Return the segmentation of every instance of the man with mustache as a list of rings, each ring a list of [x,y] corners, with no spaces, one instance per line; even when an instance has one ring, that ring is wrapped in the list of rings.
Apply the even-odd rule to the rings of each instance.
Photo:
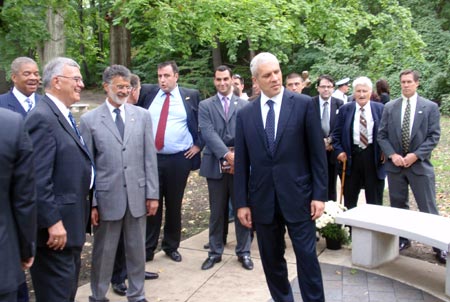
[[[130,82],[131,73],[126,67],[119,65],[113,65],[105,69],[103,76],[103,87],[107,95],[105,103],[94,110],[85,114],[81,118],[81,131],[89,151],[93,156],[96,169],[96,181],[92,208],[91,221],[94,228],[94,242],[92,256],[91,285],[92,294],[88,301],[107,301],[106,296],[111,278],[115,256],[121,234],[123,238],[129,287],[127,291],[127,297],[130,302],[146,302],[144,290],[145,264],[145,244],[146,216],[155,215],[158,207],[158,177],[155,148],[152,133],[152,123],[150,114],[145,110],[126,103],[132,88]]]
[[[384,186],[384,179],[386,175],[384,167],[385,160],[380,147],[377,142],[377,135],[384,106],[380,103],[370,101],[372,90],[372,83],[370,79],[366,77],[359,77],[352,82],[355,102],[349,102],[340,107],[335,127],[332,136],[332,144],[339,162],[347,161],[346,168],[346,176],[344,188],[344,194],[345,206],[350,209],[356,207],[360,190],[365,187],[365,192],[366,202],[370,204],[382,205]]]

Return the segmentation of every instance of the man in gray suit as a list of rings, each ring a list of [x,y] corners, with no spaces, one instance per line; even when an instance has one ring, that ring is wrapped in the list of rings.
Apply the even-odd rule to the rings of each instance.
[[[201,102],[199,106],[199,128],[205,143],[205,147],[200,168],[200,175],[207,178],[210,203],[209,242],[210,249],[208,257],[201,266],[203,270],[212,268],[214,264],[220,262],[224,248],[223,237],[224,219],[230,197],[235,210],[233,185],[234,163],[234,140],[237,111],[248,103],[232,94],[232,70],[226,66],[219,66],[215,71],[214,82],[217,92],[214,96]],[[251,238],[249,229],[242,226],[238,219],[235,219],[236,234],[237,240],[236,253],[244,268],[249,270],[253,269],[253,263],[250,257]]]
[[[434,168],[430,161],[432,151],[437,145],[440,139],[439,110],[438,105],[418,95],[416,91],[419,85],[419,75],[417,71],[411,70],[405,70],[400,73],[400,81],[402,93],[401,97],[386,104],[383,112],[378,135],[378,142],[382,150],[389,159],[385,165],[388,176],[390,202],[392,207],[409,209],[408,192],[408,183],[410,186],[420,211],[439,215],[435,198],[435,181]],[[438,261],[446,264],[447,252],[434,248]],[[400,238],[400,250],[410,247],[410,241],[405,238]]]
[[[131,90],[130,81],[130,72],[126,67],[119,65],[113,65],[105,70],[103,74],[103,86],[107,96],[106,102],[94,110],[85,114],[81,118],[81,130],[87,146],[94,159],[96,170],[96,181],[91,220],[94,227],[94,242],[92,260],[91,283],[92,296],[89,297],[89,301],[107,301],[106,296],[111,278],[115,254],[121,233],[123,233],[129,287],[127,291],[127,297],[129,302],[137,302],[146,301],[144,291],[145,257],[145,245],[146,215],[154,215],[158,207],[158,179],[155,147],[151,129],[152,125],[150,114],[144,110],[126,103],[128,97]]]

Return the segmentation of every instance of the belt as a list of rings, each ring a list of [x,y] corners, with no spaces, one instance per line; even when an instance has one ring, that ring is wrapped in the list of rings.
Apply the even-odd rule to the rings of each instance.
[[[174,153],[167,154],[163,153],[157,153],[157,156],[160,157],[166,157],[177,156],[181,154],[185,155],[183,154],[189,150],[189,149],[186,150]]]
[[[354,144],[353,146],[352,144],[352,154],[355,154],[360,153],[366,150],[371,147],[372,147],[372,144],[369,144],[366,148],[362,148],[358,145]]]

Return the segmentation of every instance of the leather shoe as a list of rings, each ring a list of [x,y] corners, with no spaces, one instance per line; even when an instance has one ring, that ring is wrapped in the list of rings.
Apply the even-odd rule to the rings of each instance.
[[[127,292],[127,288],[126,284],[122,282],[123,283],[113,283],[112,286],[113,291],[118,295],[123,296],[125,296]]]
[[[436,258],[438,261],[439,262],[443,264],[446,264],[447,258],[447,251],[443,250],[439,250],[441,251],[436,252]]]
[[[208,256],[208,257],[203,263],[201,267],[202,270],[206,270],[210,269],[217,263],[221,262],[222,258],[221,256]]]
[[[172,260],[176,262],[180,262],[182,261],[182,257],[180,253],[176,250],[175,251],[167,252],[166,253],[167,256]]]
[[[203,248],[205,249],[209,249],[210,247],[209,242],[205,244],[204,244]]]
[[[151,280],[159,278],[159,277],[158,273],[150,272],[145,271],[145,280]]]
[[[399,245],[399,251],[402,251],[410,247],[411,247],[411,242],[408,240],[400,240]]]
[[[252,261],[250,256],[248,255],[243,255],[245,256],[240,256],[238,257],[238,261],[241,262],[243,267],[248,270],[253,270],[254,266],[253,261]]]

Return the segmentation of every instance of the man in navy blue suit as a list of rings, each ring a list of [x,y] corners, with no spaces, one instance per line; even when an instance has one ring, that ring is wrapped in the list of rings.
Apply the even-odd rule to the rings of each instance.
[[[380,124],[384,106],[380,103],[370,101],[372,90],[372,83],[370,79],[366,77],[359,77],[352,82],[355,102],[349,102],[340,108],[335,128],[332,135],[332,142],[337,160],[342,163],[347,160],[346,169],[346,176],[344,188],[344,194],[345,206],[350,209],[356,207],[360,190],[365,187],[365,195],[367,203],[381,205],[383,197],[385,173],[384,164],[384,157],[377,140],[378,129]]]
[[[236,124],[235,149],[235,181],[236,207],[238,211],[238,217],[244,226],[256,229],[260,254],[269,289],[275,302],[293,302],[294,298],[288,278],[287,264],[284,257],[285,247],[284,240],[285,230],[287,226],[296,257],[298,277],[303,301],[325,301],[321,272],[316,253],[316,230],[314,220],[322,215],[327,197],[327,162],[321,125],[310,97],[285,90],[282,85],[282,75],[277,57],[269,53],[260,53],[252,60],[250,67],[253,79],[261,89],[261,96],[238,112]]]
[[[18,57],[11,63],[11,79],[15,86],[7,93],[0,95],[0,107],[19,113],[25,118],[28,112],[33,109],[41,96],[36,93],[39,85],[40,77],[38,66],[36,62],[32,59],[27,57]],[[29,301],[28,289],[25,281],[24,283],[19,286],[17,302],[25,302]]]

